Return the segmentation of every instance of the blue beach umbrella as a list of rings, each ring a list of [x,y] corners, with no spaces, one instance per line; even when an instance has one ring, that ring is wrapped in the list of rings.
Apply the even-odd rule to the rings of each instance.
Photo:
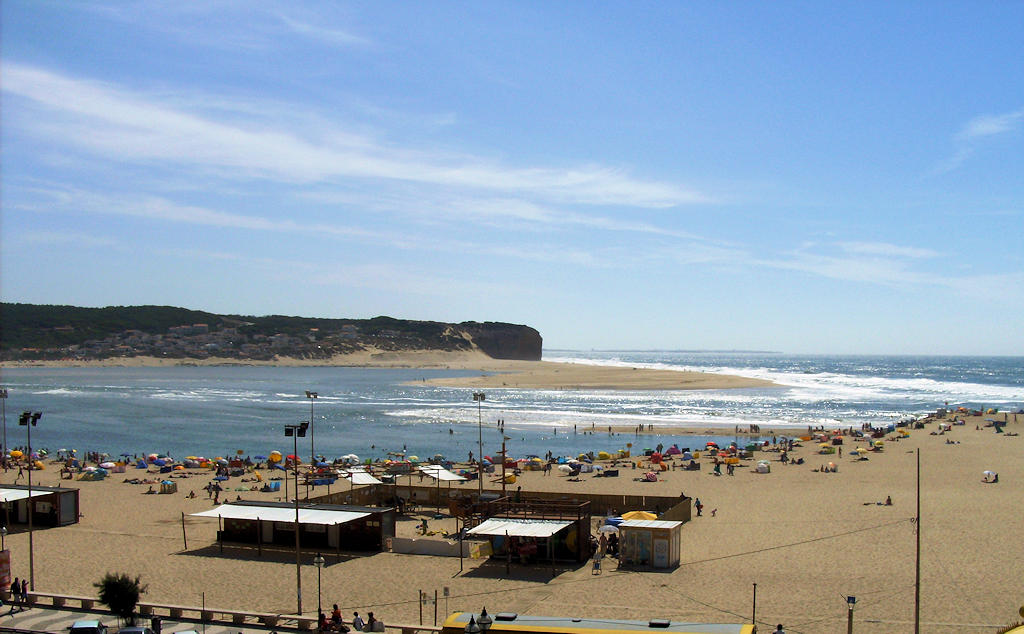
[[[260,460],[266,460],[268,457],[264,455],[257,455],[253,457],[255,458],[253,459]]]

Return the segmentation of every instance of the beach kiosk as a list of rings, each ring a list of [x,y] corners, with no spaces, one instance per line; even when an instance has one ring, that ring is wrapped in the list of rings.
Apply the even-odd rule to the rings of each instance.
[[[674,568],[679,565],[681,550],[681,528],[684,522],[678,521],[652,520],[627,520],[619,523],[620,563],[647,566],[658,569]]]
[[[52,527],[65,526],[77,523],[79,518],[79,490],[73,488],[32,486],[30,500],[29,489],[26,485],[6,484],[0,487],[0,501],[3,507],[3,520],[7,526],[17,523],[27,523],[30,509],[32,513],[33,524],[37,527]]]

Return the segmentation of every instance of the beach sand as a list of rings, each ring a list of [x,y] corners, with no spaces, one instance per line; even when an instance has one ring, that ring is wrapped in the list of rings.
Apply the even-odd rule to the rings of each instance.
[[[418,623],[418,592],[450,591],[449,601],[439,600],[439,620],[449,611],[463,610],[622,619],[670,618],[675,621],[743,622],[751,619],[753,583],[757,583],[757,618],[764,633],[781,621],[790,632],[837,632],[845,628],[848,595],[857,596],[855,619],[857,632],[908,632],[912,626],[914,606],[916,460],[921,449],[921,614],[925,633],[984,631],[1014,621],[1022,601],[1020,580],[1024,577],[1022,438],[995,433],[976,418],[942,436],[933,436],[934,423],[861,462],[848,457],[854,441],[847,439],[842,457],[817,455],[818,443],[806,443],[790,455],[806,459],[803,466],[784,466],[773,451],[755,454],[773,461],[771,474],[754,474],[754,461],[744,461],[734,476],[713,476],[707,463],[700,472],[668,471],[656,484],[633,481],[641,471],[623,470],[620,478],[596,478],[586,474],[576,483],[557,473],[527,472],[517,483],[528,498],[530,491],[681,494],[702,499],[705,511],[682,528],[682,564],[671,572],[620,571],[607,559],[602,575],[592,575],[589,563],[551,577],[551,568],[514,566],[506,579],[503,566],[467,559],[459,575],[459,559],[382,553],[329,561],[322,573],[323,605],[339,604],[347,617],[372,610],[387,623]],[[144,601],[206,606],[291,614],[296,610],[295,559],[219,554],[215,541],[216,521],[187,517],[188,550],[182,543],[182,515],[213,507],[202,488],[210,479],[208,471],[180,481],[178,495],[145,495],[146,486],[123,482],[142,473],[133,469],[100,482],[61,481],[55,465],[33,475],[34,484],[80,487],[82,520],[74,526],[36,530],[34,536],[36,590],[95,596],[93,584],[107,571],[139,575],[148,588]],[[28,575],[28,535],[20,524],[5,538],[13,560],[13,575]],[[302,572],[304,610],[314,614],[317,604],[317,573],[307,552]],[[279,494],[227,491],[227,499],[276,499]],[[419,518],[399,520],[399,536],[413,536]],[[430,520],[431,528],[455,530],[455,520]],[[981,483],[985,468],[999,472],[998,484]],[[830,460],[839,465],[837,474],[812,471]],[[1005,429],[1013,433],[1024,428],[1024,416]],[[433,623],[433,606],[424,606],[424,623]],[[0,481],[13,483],[17,471],[8,471]],[[877,505],[891,494],[893,506]],[[475,482],[460,486],[476,492]]]
[[[480,388],[585,389],[658,390],[691,389],[721,389],[767,387],[775,384],[764,380],[712,373],[550,362],[494,359],[477,350],[465,352],[423,351],[403,351],[397,352],[370,349],[361,352],[315,360],[309,359],[279,358],[271,361],[242,361],[227,358],[191,359],[164,359],[152,357],[129,357],[90,361],[49,361],[4,363],[8,367],[146,367],[246,365],[292,367],[358,367],[474,370],[482,373],[476,376],[428,379],[425,384]]]

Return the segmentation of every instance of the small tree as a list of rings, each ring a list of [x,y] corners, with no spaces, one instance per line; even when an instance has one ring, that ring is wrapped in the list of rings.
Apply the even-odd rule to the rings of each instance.
[[[145,592],[148,587],[141,585],[138,575],[133,579],[126,574],[116,574],[107,572],[101,580],[93,585],[99,589],[99,601],[105,605],[116,615],[130,625],[134,625],[135,619],[135,609],[141,594]]]

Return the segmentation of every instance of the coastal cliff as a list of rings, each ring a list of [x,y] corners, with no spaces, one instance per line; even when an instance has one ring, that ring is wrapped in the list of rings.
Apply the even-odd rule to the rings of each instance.
[[[496,322],[465,322],[457,324],[399,319],[383,316],[367,319],[330,319],[284,316],[256,316],[224,315],[165,306],[125,306],[98,308],[4,303],[0,305],[0,359],[7,361],[88,361],[150,357],[184,362],[212,359],[260,362],[283,360],[323,361],[369,351],[400,352],[465,352],[478,351],[494,359],[536,361],[542,357],[542,337],[537,330],[528,326]]]

